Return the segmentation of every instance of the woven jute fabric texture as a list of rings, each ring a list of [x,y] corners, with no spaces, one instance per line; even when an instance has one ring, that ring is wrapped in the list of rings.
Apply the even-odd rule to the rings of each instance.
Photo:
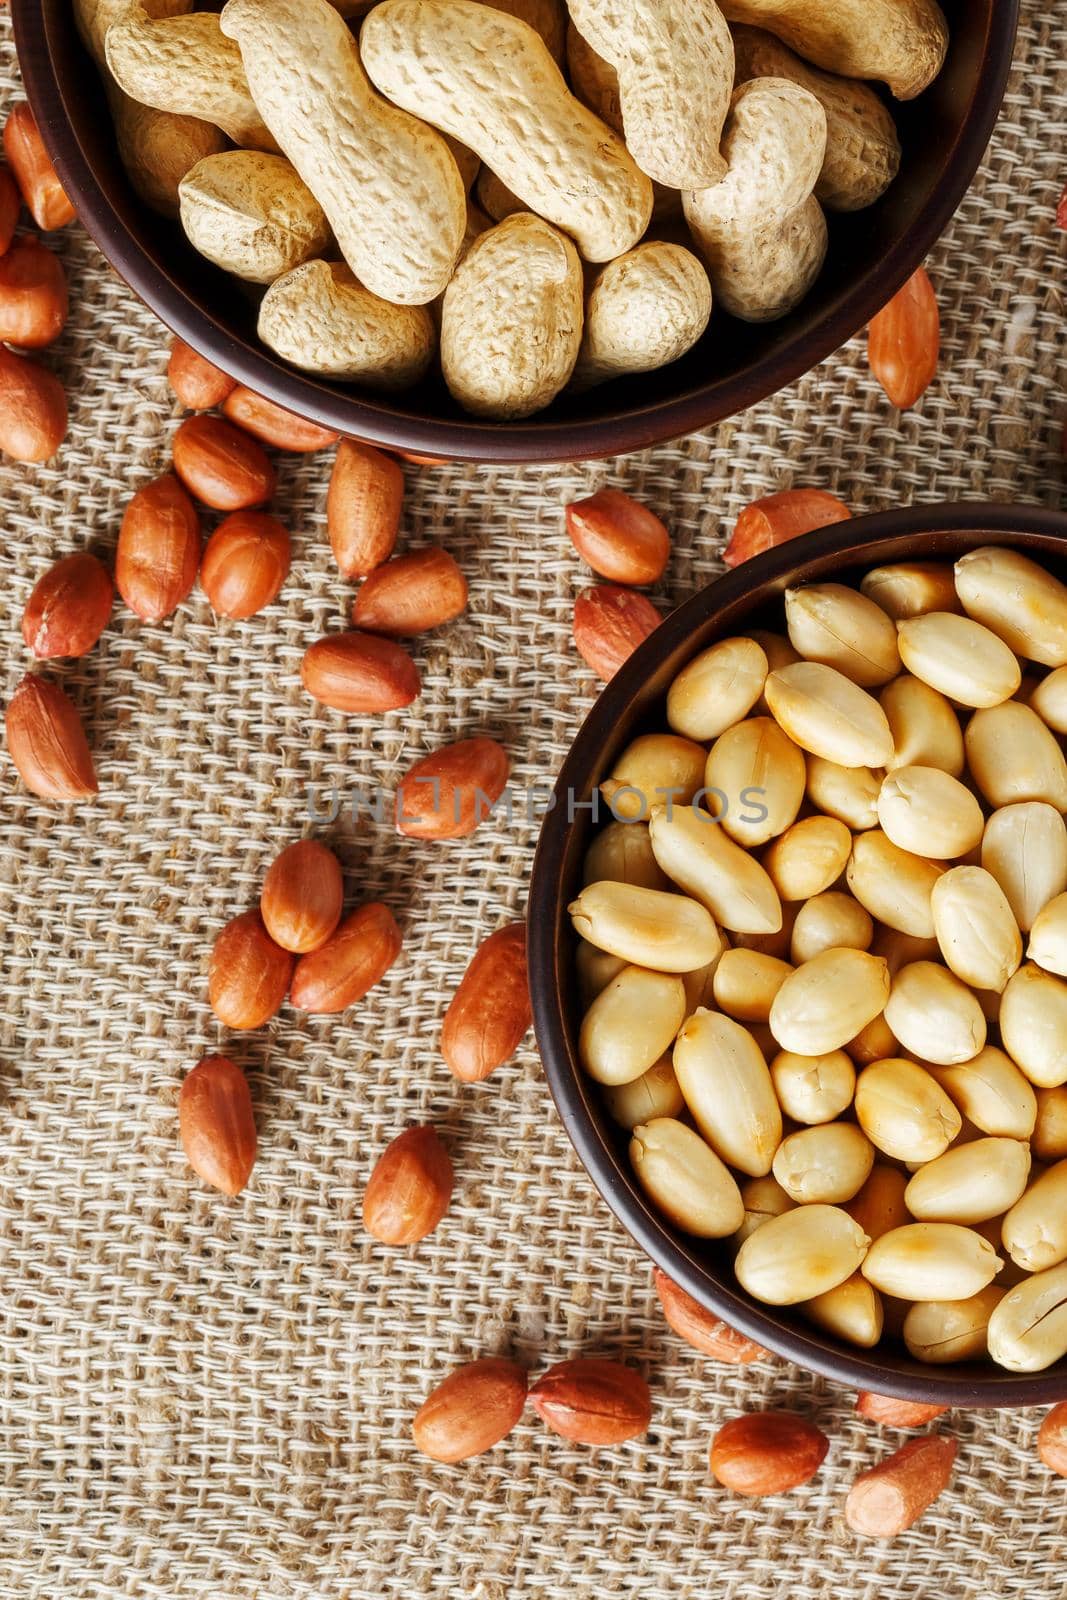
[[[1064,1487],[1035,1457],[1038,1414],[957,1413],[945,1422],[961,1443],[953,1486],[911,1532],[885,1548],[855,1540],[841,1518],[849,1481],[900,1440],[853,1418],[854,1397],[779,1361],[735,1370],[706,1363],[665,1329],[644,1259],[602,1204],[560,1129],[530,1041],[495,1079],[474,1089],[453,1082],[436,1049],[441,1015],[478,941],[523,909],[535,830],[521,815],[448,846],[404,842],[352,798],[386,790],[415,757],[454,737],[487,730],[508,744],[517,787],[550,780],[597,689],[570,642],[572,599],[588,579],[562,531],[562,504],[601,482],[629,488],[667,518],[675,538],[664,607],[716,576],[723,537],[746,501],[796,482],[831,488],[858,510],[968,496],[1061,505],[1065,356],[1062,255],[1052,221],[1067,148],[1067,17],[1062,6],[1028,0],[1004,115],[980,176],[930,263],[945,321],[941,373],[917,412],[896,416],[867,372],[859,339],[783,394],[708,435],[612,463],[576,468],[409,470],[404,546],[443,540],[471,579],[470,612],[417,646],[425,692],[409,713],[363,720],[318,711],[301,691],[298,668],[306,643],[343,623],[351,596],[330,560],[323,522],[328,457],[284,460],[275,505],[295,536],[294,570],[278,603],[246,624],[216,622],[199,590],[164,626],[144,626],[119,606],[98,650],[57,672],[85,715],[102,785],[98,803],[68,809],[32,800],[0,760],[0,1597],[365,1600],[404,1596],[769,1600],[782,1595],[1050,1600],[1063,1594]],[[68,382],[70,439],[47,467],[1,466],[3,693],[26,667],[18,621],[32,583],[57,556],[86,547],[109,554],[129,494],[164,468],[177,413],[164,378],[168,338],[75,227],[57,240],[73,287],[71,327],[48,357]],[[289,1010],[256,1035],[226,1038],[205,1005],[207,955],[218,928],[252,903],[273,854],[308,830],[330,841],[345,863],[349,904],[384,897],[404,926],[404,954],[381,988],[344,1016],[299,1022]],[[592,1454],[525,1420],[500,1449],[462,1468],[440,1468],[414,1454],[409,1429],[415,1405],[458,1361],[509,1349],[533,1367],[580,1352],[623,1356],[650,1377],[655,1415],[646,1440]],[[199,1055],[225,1046],[250,1073],[261,1147],[249,1189],[233,1202],[210,1193],[186,1168],[176,1135],[178,1086]],[[753,1504],[716,1489],[706,1467],[712,1430],[747,1406],[796,1406],[831,1435],[829,1462],[806,1490]],[[438,1125],[459,1175],[448,1219],[417,1249],[384,1251],[361,1229],[360,1198],[375,1155],[407,1124]],[[7,23],[0,26],[5,100],[20,92]]]

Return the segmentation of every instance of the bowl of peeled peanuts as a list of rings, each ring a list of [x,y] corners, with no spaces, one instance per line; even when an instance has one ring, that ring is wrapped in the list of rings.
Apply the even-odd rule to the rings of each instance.
[[[234,380],[317,425],[390,448],[457,460],[582,460],[633,450],[713,424],[775,393],[858,333],[916,271],[960,202],[982,158],[1004,94],[1018,18],[1016,0],[897,0],[867,9],[850,0],[734,0],[721,6],[686,0],[635,25],[629,9],[580,0],[249,0],[198,6],[189,0],[12,0],[16,37],[28,95],[59,176],[82,221],[120,274],[175,333]]]
[[[530,896],[530,972],[537,1036],[552,1094],[577,1151],[608,1205],[666,1276],[742,1338],[848,1384],[923,1402],[1030,1405],[1067,1397],[1067,517],[1028,508],[956,505],[892,511],[837,524],[768,551],[701,591],[667,618],[611,679],[572,746],[542,828]]]

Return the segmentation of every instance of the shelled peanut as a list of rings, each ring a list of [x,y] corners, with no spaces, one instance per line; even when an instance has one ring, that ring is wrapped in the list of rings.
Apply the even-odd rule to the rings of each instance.
[[[585,1070],[603,1085],[609,1113],[629,1131],[633,1172],[653,1203],[684,1233],[727,1241],[741,1288],[868,1348],[883,1336],[883,1296],[909,1302],[902,1338],[915,1358],[935,1363],[989,1356],[1013,1370],[1037,1371],[1067,1354],[1067,1169],[1057,1100],[1045,1099],[1042,1144],[1037,1146],[1038,1100],[1067,1086],[1067,763],[1052,712],[1056,676],[1067,664],[1067,585],[1011,547],[972,550],[955,563],[877,568],[857,586],[829,581],[785,592],[781,633],[723,640],[700,652],[667,691],[665,731],[644,733],[618,755],[600,790],[615,819],[591,842],[583,889],[571,907],[585,1007],[577,1050]]]
[[[654,370],[681,358],[704,336],[715,300],[722,311],[753,322],[784,315],[800,302],[821,270],[828,246],[824,209],[851,211],[874,203],[897,176],[901,152],[892,115],[865,79],[884,81],[900,99],[918,95],[939,73],[949,41],[936,0],[909,7],[906,29],[890,8],[869,15],[839,0],[816,15],[799,0],[767,6],[673,0],[635,19],[600,0],[482,5],[473,0],[382,0],[352,9],[326,0],[229,0],[220,13],[162,15],[129,3],[78,16],[107,82],[124,155],[149,202],[180,217],[189,239],[208,260],[257,287],[260,339],[298,369],[388,390],[419,383],[435,358],[457,404],[481,417],[518,420],[598,382]],[[141,172],[130,148],[137,116],[172,132],[167,170]],[[686,244],[659,234],[684,220]],[[470,207],[472,189],[492,218]]]

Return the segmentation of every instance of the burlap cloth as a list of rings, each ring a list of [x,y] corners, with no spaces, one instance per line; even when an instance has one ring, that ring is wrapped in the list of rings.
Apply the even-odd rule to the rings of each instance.
[[[120,607],[100,648],[61,674],[87,718],[102,783],[99,803],[68,810],[27,798],[2,759],[0,1074],[0,1594],[7,1600],[119,1596],[347,1600],[403,1595],[769,1599],[773,1597],[1061,1597],[1065,1487],[1035,1460],[1036,1413],[951,1417],[962,1446],[953,1486],[916,1529],[886,1549],[854,1540],[840,1517],[847,1483],[891,1444],[851,1415],[853,1397],[778,1361],[738,1371],[707,1364],[665,1330],[643,1258],[603,1206],[560,1129],[531,1044],[486,1086],[458,1086],[436,1053],[439,1017],[478,940],[523,907],[534,832],[520,821],[441,847],[399,841],[388,823],[343,816],[318,828],[343,856],[350,903],[384,896],[404,925],[405,953],[385,984],[350,1014],[297,1026],[288,1011],[258,1035],[224,1041],[251,1075],[262,1149],[248,1191],[231,1203],[190,1178],[177,1141],[176,1100],[183,1073],[225,1037],[205,1005],[206,958],[218,927],[255,900],[268,861],[337,790],[388,788],[412,759],[443,741],[484,728],[508,743],[518,784],[551,778],[596,690],[569,638],[573,595],[588,580],[562,530],[561,504],[602,481],[630,488],[667,517],[676,545],[664,601],[678,601],[716,574],[722,537],[749,498],[799,481],[834,489],[858,509],[957,496],[1061,504],[1065,356],[1062,256],[1051,219],[1066,172],[1067,24],[1063,6],[1029,0],[1004,117],[981,175],[931,262],[945,321],[942,372],[920,411],[898,420],[867,373],[859,340],[780,396],[710,434],[601,467],[410,470],[404,543],[445,540],[471,579],[470,613],[417,647],[426,692],[410,713],[363,721],[315,711],[298,683],[304,645],[343,618],[351,595],[330,560],[322,518],[328,459],[285,460],[276,506],[295,532],[295,569],[278,604],[246,624],[216,623],[199,592],[164,626],[144,627]],[[26,668],[18,621],[31,584],[55,557],[83,546],[110,552],[128,495],[164,467],[176,414],[164,377],[165,334],[75,228],[59,241],[72,281],[72,324],[52,355],[73,402],[70,439],[47,468],[2,467],[4,697]],[[525,1421],[493,1454],[460,1469],[438,1468],[413,1453],[408,1424],[418,1401],[457,1362],[506,1347],[535,1365],[583,1351],[621,1355],[648,1373],[656,1403],[648,1440],[592,1455]],[[832,1435],[832,1455],[812,1486],[791,1496],[747,1504],[710,1484],[706,1450],[714,1427],[743,1406],[799,1406]],[[444,1131],[459,1175],[453,1209],[431,1239],[405,1253],[376,1248],[360,1227],[360,1195],[375,1155],[406,1124],[427,1119]],[[2,29],[4,99],[18,88],[6,22]]]

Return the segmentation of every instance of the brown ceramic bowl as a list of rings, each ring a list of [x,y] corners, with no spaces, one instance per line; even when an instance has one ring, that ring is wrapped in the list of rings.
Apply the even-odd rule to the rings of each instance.
[[[1067,580],[1067,516],[1026,508],[977,504],[919,507],[864,517],[827,528],[760,556],[702,590],[670,615],[607,686],[579,733],[558,779],[555,804],[542,826],[529,899],[529,957],[536,1032],[549,1085],[568,1133],[602,1196],[634,1238],[664,1271],[704,1305],[772,1351],[848,1385],[916,1400],[968,1406],[1035,1405],[1067,1399],[1067,1359],[1036,1375],[1010,1373],[987,1362],[931,1367],[913,1361],[903,1345],[887,1341],[872,1351],[860,1350],[809,1325],[789,1308],[768,1307],[746,1295],[734,1279],[730,1254],[722,1243],[691,1238],[665,1221],[636,1184],[627,1157],[628,1135],[606,1115],[599,1086],[580,1071],[576,1049],[580,1018],[573,959],[576,942],[566,908],[581,888],[583,858],[595,826],[586,805],[624,747],[641,732],[665,728],[664,696],[669,683],[690,659],[717,639],[760,627],[782,628],[781,601],[786,586],[822,579],[856,580],[870,567],[895,560],[952,559],[990,542],[1026,550]]]
[[[388,447],[452,459],[502,462],[580,460],[634,450],[714,424],[770,396],[825,358],[863,327],[920,264],[954,212],[977,169],[1001,104],[1017,25],[1018,0],[942,0],[952,30],[949,57],[939,80],[915,102],[894,106],[905,151],[901,175],[878,205],[852,216],[832,216],[828,264],[806,302],[787,320],[756,328],[716,314],[707,335],[687,357],[661,372],[608,384],[580,397],[562,399],[536,418],[513,426],[480,422],[461,413],[437,378],[391,401],[295,372],[259,344],[255,332],[256,298],[189,247],[179,226],[147,212],[137,201],[121,167],[98,74],[76,35],[70,0],[12,0],[16,37],[27,91],[56,167],[86,227],[117,271],[170,328],[232,376],[292,411],[327,427]]]

